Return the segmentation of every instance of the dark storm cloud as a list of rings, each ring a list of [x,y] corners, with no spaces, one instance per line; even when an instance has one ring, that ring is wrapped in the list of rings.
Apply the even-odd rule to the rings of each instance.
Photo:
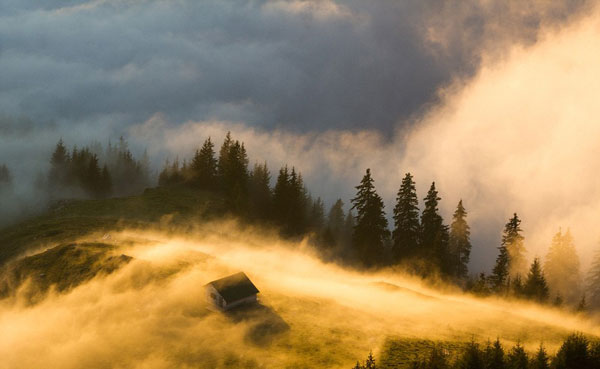
[[[267,128],[277,126],[300,131],[368,127],[391,131],[398,121],[418,112],[425,104],[434,100],[437,89],[454,78],[468,77],[476,71],[482,51],[501,50],[503,45],[515,42],[533,43],[542,24],[562,22],[582,7],[580,1],[563,4],[533,1],[524,6],[517,2],[441,1],[227,1],[49,1],[41,2],[9,0],[0,5],[0,111],[10,115],[27,115],[37,122],[55,121],[76,123],[112,120],[117,125],[140,122],[160,111],[173,121],[200,120],[210,118],[242,121]]]

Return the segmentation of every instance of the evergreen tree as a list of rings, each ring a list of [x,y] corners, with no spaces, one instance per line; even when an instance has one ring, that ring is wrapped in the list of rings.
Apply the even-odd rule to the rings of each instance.
[[[539,348],[534,358],[531,361],[529,367],[531,369],[550,369],[549,360],[549,358],[542,344]]]
[[[595,254],[593,258],[592,265],[588,273],[586,284],[586,290],[589,295],[590,305],[595,308],[600,307],[600,249],[598,249]]]
[[[365,369],[377,369],[377,367],[373,355],[372,350],[369,354],[365,363]]]
[[[496,263],[493,269],[492,274],[490,277],[490,281],[495,292],[501,292],[506,290],[508,284],[509,266],[509,258],[508,251],[505,245],[503,243],[499,248],[498,246],[499,253],[496,259]]]
[[[357,213],[355,218],[356,222],[352,238],[354,247],[361,262],[366,266],[372,266],[380,262],[384,251],[384,244],[389,235],[387,220],[385,217],[383,200],[376,192],[371,175],[370,169],[366,169],[366,173],[361,181],[360,185],[356,186],[357,192],[356,196],[352,200],[352,209],[356,209]]]
[[[545,261],[544,270],[549,286],[552,291],[561,295],[569,302],[574,303],[581,294],[581,284],[580,265],[579,258],[576,251],[571,234],[569,230],[563,234],[560,229],[554,236]]]
[[[190,166],[192,173],[192,180],[195,186],[204,190],[214,190],[217,186],[217,159],[215,158],[214,145],[209,137],[203,144],[200,150],[197,150]]]
[[[552,369],[593,369],[590,365],[590,359],[588,350],[589,346],[589,342],[585,336],[577,333],[571,335],[564,341],[556,355],[552,361]]]
[[[449,236],[448,227],[443,224],[443,218],[439,215],[438,206],[438,201],[441,200],[435,187],[435,182],[433,182],[427,195],[424,200],[424,209],[421,216],[421,234],[420,238],[421,244],[421,253],[423,258],[432,262],[434,266],[438,268],[443,273],[449,273],[450,269],[450,263],[448,249]]]
[[[524,296],[526,294],[525,287],[523,284],[522,279],[520,275],[516,275],[512,280],[511,285],[512,291],[515,296],[520,297]]]
[[[456,369],[485,369],[483,355],[480,349],[478,344],[473,341],[471,341],[462,355],[458,360],[456,364]]]
[[[467,213],[462,203],[462,200],[460,200],[454,213],[452,223],[450,227],[449,244],[449,248],[451,257],[454,261],[453,270],[455,276],[463,279],[467,277],[468,271],[468,264],[470,257],[471,246],[470,239],[470,228],[466,221],[466,217]]]
[[[313,201],[310,211],[310,215],[309,219],[311,228],[315,231],[319,232],[324,228],[325,224],[325,215],[324,204],[321,198],[319,197]]]
[[[274,190],[273,200],[274,206],[274,215],[276,223],[280,225],[284,234],[289,235],[300,235],[306,231],[308,214],[307,203],[307,197],[301,175],[297,174],[294,167],[290,172],[287,167],[281,168],[278,176]]]
[[[248,202],[248,159],[244,144],[237,141],[233,141],[229,132],[228,132],[224,141],[221,147],[217,166],[220,185],[225,197],[226,203],[229,209],[236,213],[242,213],[247,210]]]
[[[419,243],[419,234],[420,228],[418,202],[416,191],[415,183],[411,174],[407,172],[397,193],[396,204],[393,211],[393,216],[395,227],[392,233],[393,243],[393,257],[397,260],[407,257],[417,256]]]
[[[486,278],[485,273],[481,272],[478,277],[473,284],[471,291],[476,294],[482,296],[486,296],[490,294],[490,289],[488,285],[488,278]]]
[[[70,158],[67,148],[66,148],[62,139],[60,139],[56,145],[50,161],[51,166],[48,177],[49,190],[52,196],[55,196],[57,192],[69,184],[68,182]]]
[[[498,338],[493,344],[488,343],[484,351],[483,355],[484,359],[485,369],[505,369],[506,367],[504,350]]]
[[[274,219],[278,224],[283,225],[287,223],[288,212],[290,207],[290,196],[289,175],[289,171],[287,166],[280,168],[276,182],[273,193],[273,213]]]
[[[517,345],[511,349],[507,357],[507,369],[528,369],[529,365],[529,361],[526,353],[523,347],[518,342]]]
[[[525,253],[524,238],[521,234],[522,230],[520,227],[521,221],[515,212],[514,215],[505,226],[502,238],[502,245],[506,247],[509,257],[509,275],[512,276],[519,274],[524,275],[527,269],[527,265],[525,257]]]
[[[525,296],[531,299],[535,300],[539,302],[546,302],[549,296],[548,288],[544,274],[541,269],[540,263],[538,258],[535,258],[530,268],[524,287],[524,292]]]
[[[327,216],[327,226],[331,231],[336,240],[336,244],[340,242],[342,238],[344,229],[344,221],[345,216],[343,208],[344,203],[341,199],[337,199],[330,209]]]
[[[270,186],[271,177],[266,162],[262,164],[255,164],[249,178],[250,203],[252,211],[251,213],[257,218],[263,220],[268,219],[271,214],[273,205],[272,192]]]

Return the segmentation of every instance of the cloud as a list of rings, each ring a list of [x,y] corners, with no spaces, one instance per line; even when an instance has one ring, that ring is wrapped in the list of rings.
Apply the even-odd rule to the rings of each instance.
[[[244,141],[253,160],[268,162],[274,172],[285,163],[297,166],[313,193],[326,198],[330,203],[340,196],[347,203],[367,166],[372,169],[377,189],[385,198],[389,216],[402,175],[409,171],[415,176],[419,198],[423,199],[431,182],[435,181],[442,197],[441,209],[446,222],[450,222],[453,209],[462,197],[468,211],[474,239],[473,270],[492,268],[503,226],[514,211],[522,217],[529,257],[544,256],[554,233],[560,228],[571,227],[584,267],[588,266],[600,236],[596,229],[600,208],[598,144],[600,111],[595,98],[600,92],[594,76],[600,75],[599,63],[600,53],[592,46],[599,42],[598,8],[583,20],[566,28],[547,30],[534,46],[515,45],[500,62],[490,58],[468,84],[461,80],[440,92],[440,102],[414,121],[413,129],[398,129],[393,136],[386,137],[379,130],[333,130],[296,133],[285,130],[264,130],[247,124],[215,120],[185,123],[174,127],[165,117],[157,116],[132,128],[132,135],[171,155],[188,156],[209,135],[218,143],[229,129],[239,139]]]
[[[239,367],[299,367],[348,368],[371,349],[377,351],[388,338],[466,341],[473,338],[479,341],[500,337],[507,346],[518,342],[535,351],[542,339],[548,351],[554,351],[566,334],[574,330],[593,335],[598,333],[598,327],[591,322],[565,313],[532,305],[491,299],[483,300],[452,292],[441,292],[424,286],[419,282],[397,274],[363,274],[326,264],[315,258],[303,244],[289,243],[248,228],[241,232],[234,223],[218,222],[200,228],[184,237],[173,233],[164,234],[149,229],[110,234],[118,250],[135,257],[128,265],[108,276],[100,276],[64,294],[51,294],[34,306],[23,304],[19,297],[0,301],[0,320],[4,334],[0,336],[0,353],[4,364],[12,368],[25,368],[51,366],[55,368],[79,368],[134,367],[138,368],[195,367],[199,365],[216,368]],[[260,298],[266,310],[228,315],[208,312],[205,307],[202,285],[212,280],[240,270],[245,271],[261,291]],[[282,332],[269,331],[274,320],[284,322],[290,327]]]
[[[472,76],[478,69],[481,52],[492,50],[502,51],[513,43],[533,44],[542,26],[563,24],[580,13],[584,2],[529,2],[525,4],[471,0],[454,7],[436,0],[392,2],[336,1],[331,0],[221,1],[142,1],[105,0],[101,1],[49,1],[42,4],[30,1],[8,1],[1,4],[0,52],[0,112],[11,115],[26,115],[39,122],[58,121],[76,125],[117,116],[120,126],[142,122],[159,111],[175,122],[210,119],[244,121],[254,126],[284,128],[299,132],[312,130],[376,128],[391,133],[398,122],[420,112],[427,103],[435,101],[437,89],[455,79]]]

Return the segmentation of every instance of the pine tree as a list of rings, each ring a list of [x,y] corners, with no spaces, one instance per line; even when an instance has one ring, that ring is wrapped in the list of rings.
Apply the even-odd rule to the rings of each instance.
[[[520,227],[521,221],[515,212],[514,215],[505,226],[502,238],[502,245],[506,247],[509,257],[509,274],[512,276],[519,274],[524,275],[527,269],[525,254],[524,238],[521,234],[522,230]]]
[[[250,202],[252,211],[251,213],[257,218],[263,220],[268,219],[272,212],[273,200],[273,195],[270,186],[271,177],[266,162],[262,164],[255,164],[253,169],[249,177]]]
[[[449,236],[448,227],[443,224],[443,218],[439,214],[438,205],[438,201],[441,200],[435,187],[435,182],[433,182],[427,195],[424,200],[424,209],[421,216],[421,233],[420,240],[421,256],[427,260],[431,261],[442,273],[448,274],[450,270],[450,265],[448,249]]]
[[[560,229],[554,236],[545,261],[544,270],[549,286],[552,291],[561,295],[569,302],[574,303],[581,294],[581,284],[580,265],[579,258],[576,251],[571,234],[569,230],[563,234]]]
[[[538,258],[535,258],[530,268],[527,279],[524,286],[524,295],[529,298],[539,302],[546,302],[549,296],[548,287],[545,279],[544,274],[541,269],[540,263]]]
[[[467,277],[468,271],[468,264],[470,257],[471,246],[470,239],[470,228],[466,221],[467,212],[463,206],[462,200],[460,200],[454,213],[452,223],[450,227],[449,244],[450,255],[454,261],[453,270],[456,277],[463,279]]]
[[[197,150],[195,154],[190,167],[192,172],[192,180],[195,186],[204,190],[214,190],[217,186],[217,159],[215,158],[214,145],[209,137],[203,144],[200,150]]]
[[[310,221],[310,225],[313,230],[318,232],[322,230],[325,224],[325,215],[324,204],[320,197],[313,201],[310,211],[310,215],[309,219]]]
[[[290,207],[290,200],[289,171],[287,166],[280,168],[276,182],[273,193],[273,215],[274,219],[278,224],[283,225],[287,223],[288,212]]]
[[[485,369],[505,369],[506,367],[504,350],[498,338],[493,344],[488,343],[484,351],[483,356],[485,365]]]
[[[490,277],[490,281],[495,292],[501,292],[505,291],[508,286],[509,264],[509,258],[508,251],[505,245],[500,245],[502,246],[498,247],[499,253],[496,259],[496,263],[493,269],[492,274]]]
[[[365,369],[376,369],[377,367],[373,355],[372,350],[369,354],[365,363]]]
[[[370,169],[366,169],[366,173],[361,181],[360,185],[356,186],[357,192],[356,196],[352,200],[352,209],[356,209],[357,213],[355,218],[356,222],[352,239],[353,245],[360,260],[365,266],[373,266],[380,262],[384,251],[384,242],[389,236],[384,210],[384,205],[380,196],[376,193],[371,174]]]
[[[418,201],[416,191],[415,183],[411,174],[407,172],[403,179],[401,186],[397,194],[396,203],[393,212],[393,216],[395,227],[392,233],[393,243],[392,251],[395,259],[398,260],[404,258],[416,256],[418,252],[419,242],[419,230],[420,232]]]
[[[529,360],[525,351],[521,344],[517,342],[517,345],[512,348],[507,357],[507,369],[528,369]]]
[[[577,333],[569,336],[563,343],[552,361],[552,369],[593,369],[589,366],[590,362],[588,349],[589,347],[589,342],[586,337],[581,334]]]
[[[549,360],[549,358],[543,345],[540,345],[540,346],[535,356],[531,361],[529,367],[531,369],[550,369]]]
[[[600,249],[598,249],[595,254],[593,258],[592,265],[588,273],[586,284],[586,290],[589,295],[590,305],[596,308],[600,307]]]
[[[338,242],[341,240],[344,228],[344,218],[345,216],[343,208],[344,204],[341,199],[337,199],[330,209],[328,213],[327,220],[327,225],[331,230],[334,236]]]
[[[66,148],[62,139],[60,139],[56,145],[50,161],[51,167],[48,176],[48,180],[49,190],[52,196],[68,184],[70,157],[67,148]]]
[[[524,248],[523,243],[524,237],[520,234],[521,230],[520,225],[521,221],[515,213],[506,225],[503,232],[501,245],[498,249],[499,251],[493,271],[490,277],[493,287],[496,292],[507,291],[509,276],[515,276],[524,273],[524,269],[521,265],[525,262],[524,257]]]
[[[510,284],[510,286],[514,295],[518,297],[521,297],[525,295],[525,287],[523,283],[522,279],[520,275],[516,275],[512,280]]]
[[[462,355],[458,360],[455,366],[458,369],[484,369],[483,355],[480,349],[478,344],[473,341],[471,341]]]

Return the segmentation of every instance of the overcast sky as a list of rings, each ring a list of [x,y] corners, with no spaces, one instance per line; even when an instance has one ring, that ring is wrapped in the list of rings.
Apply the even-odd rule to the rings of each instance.
[[[567,44],[578,44],[573,51],[549,40],[589,15],[595,2],[582,0],[559,1],[421,0],[293,0],[255,1],[231,0],[108,0],[104,1],[26,0],[0,1],[0,164],[7,163],[18,184],[10,201],[0,197],[0,216],[13,220],[21,208],[36,209],[42,203],[34,190],[35,178],[46,173],[50,151],[61,136],[70,147],[127,135],[136,153],[147,148],[157,168],[166,156],[188,156],[210,134],[218,144],[227,130],[247,143],[251,160],[267,160],[274,173],[281,164],[296,165],[302,172],[310,190],[330,203],[340,196],[347,204],[366,167],[372,168],[389,214],[400,180],[406,171],[415,173],[420,200],[432,181],[437,181],[443,201],[440,208],[448,222],[457,201],[462,197],[473,217],[474,263],[488,267],[493,261],[503,223],[513,211],[522,211],[530,223],[555,209],[547,199],[560,199],[562,216],[531,228],[537,239],[536,253],[558,227],[580,223],[582,235],[595,218],[588,216],[571,217],[566,210],[573,209],[573,198],[564,194],[582,192],[574,182],[550,194],[522,187],[529,169],[539,167],[539,157],[560,161],[563,154],[582,147],[577,139],[567,146],[537,139],[540,130],[562,138],[568,124],[579,123],[588,140],[596,136],[594,119],[574,120],[574,111],[596,116],[595,103],[583,104],[590,86],[586,86],[598,63],[585,64],[586,34],[574,32]],[[574,168],[573,179],[600,170],[600,163],[590,164],[588,151],[575,161],[588,164]],[[518,150],[505,150],[517,140],[528,143],[520,148],[537,147],[543,155],[532,155],[526,163]],[[513,166],[496,168],[506,161],[526,164],[521,175],[516,177]],[[559,168],[549,167],[547,174],[537,176],[535,184],[548,182]],[[535,104],[528,102],[541,88],[549,94]],[[579,81],[582,89],[570,91],[573,84],[561,85],[562,81]],[[548,58],[542,50],[557,48]],[[587,245],[595,244],[595,235],[589,235]],[[577,98],[564,106],[556,101]],[[548,115],[548,107],[563,109]],[[592,177],[584,183],[597,188]],[[523,137],[517,129],[528,127]],[[579,70],[568,66],[583,63]],[[530,65],[525,73],[520,65]]]
[[[243,122],[268,129],[278,127],[296,131],[373,128],[388,132],[435,100],[436,90],[453,79],[467,77],[477,70],[482,52],[494,50],[500,58],[505,46],[517,42],[528,44],[535,42],[538,29],[545,24],[560,24],[580,9],[580,1],[531,3],[526,6],[516,6],[520,2],[466,0],[454,3],[440,0],[364,1],[299,0],[293,1],[227,0],[127,1],[3,0],[0,8],[0,113],[13,116],[25,115],[38,124],[61,123],[76,125],[95,123],[119,127],[140,123],[159,111],[175,124],[190,120],[214,119]]]

